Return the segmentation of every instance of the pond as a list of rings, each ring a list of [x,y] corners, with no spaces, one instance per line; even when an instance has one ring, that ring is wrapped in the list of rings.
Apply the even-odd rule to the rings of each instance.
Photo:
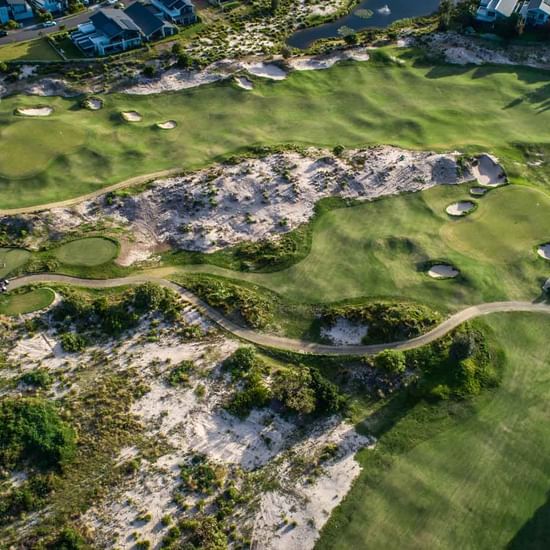
[[[298,31],[291,36],[287,41],[290,46],[302,49],[308,47],[315,41],[320,39],[338,37],[341,27],[347,27],[356,31],[363,30],[367,28],[383,28],[400,19],[429,15],[435,12],[439,6],[439,0],[363,0],[351,13],[333,22]],[[368,11],[373,14],[366,18]]]

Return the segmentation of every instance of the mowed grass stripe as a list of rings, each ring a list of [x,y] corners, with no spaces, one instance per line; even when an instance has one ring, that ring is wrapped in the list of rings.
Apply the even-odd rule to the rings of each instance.
[[[229,82],[178,92],[149,96],[107,95],[103,110],[93,112],[78,108],[79,99],[48,98],[47,102],[54,108],[55,119],[68,125],[77,135],[86,130],[85,143],[77,150],[62,147],[49,155],[50,161],[34,160],[31,153],[43,143],[44,121],[30,121],[37,130],[28,132],[28,154],[23,150],[18,154],[22,173],[33,170],[34,178],[0,180],[0,207],[5,209],[57,201],[81,195],[134,176],[174,167],[196,168],[254,145],[275,145],[294,144],[332,147],[338,143],[351,147],[385,143],[421,149],[447,149],[462,148],[491,151],[505,156],[515,154],[511,146],[517,142],[547,142],[550,111],[542,109],[548,92],[547,72],[515,67],[489,67],[481,68],[419,65],[412,52],[400,51],[393,52],[407,59],[407,66],[382,67],[371,63],[343,63],[323,71],[296,72],[280,83],[255,79],[255,90],[244,92]],[[13,108],[37,104],[34,97],[14,96],[3,101],[0,107],[0,130],[4,131],[15,122]],[[120,116],[120,111],[136,110],[144,117],[141,123],[125,123]],[[179,126],[169,132],[159,132],[154,124],[167,119],[174,119]],[[5,164],[0,161],[0,173],[16,174],[17,163]]]

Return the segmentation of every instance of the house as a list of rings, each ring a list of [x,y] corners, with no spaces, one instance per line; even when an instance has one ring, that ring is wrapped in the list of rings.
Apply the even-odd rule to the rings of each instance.
[[[51,13],[60,13],[64,12],[68,10],[68,0],[30,0],[35,10],[42,10]]]
[[[10,17],[16,21],[20,21],[31,18],[34,16],[33,12],[29,4],[24,0],[6,0],[9,9]]]
[[[10,20],[10,12],[9,7],[6,0],[0,0],[0,24],[4,25],[5,24]]]
[[[135,2],[129,6],[124,11],[138,27],[145,41],[149,41],[162,38],[177,33],[177,27],[171,23],[163,19],[156,8],[150,4],[143,4],[139,2]]]
[[[140,29],[130,17],[122,10],[111,8],[105,8],[92,15],[87,23],[78,25],[77,30],[70,35],[74,44],[87,55],[97,55],[101,56],[138,47],[142,44],[143,40]]]
[[[517,0],[481,0],[480,4],[476,13],[476,18],[478,21],[492,23],[502,19],[505,19],[511,16],[518,7],[519,1]]]
[[[165,37],[177,33],[177,27],[172,23],[164,18],[162,13],[156,6],[135,1],[124,10],[109,8],[101,9],[89,18],[88,22],[78,25],[77,30],[70,35],[74,44],[88,56],[101,56],[124,51],[141,46],[145,42]]]
[[[195,12],[195,8],[191,0],[151,0],[153,5],[159,9],[163,13],[166,18],[175,23],[183,25],[187,25],[195,23],[198,20]]]
[[[550,0],[530,0],[527,10],[527,16],[526,18],[527,24],[534,26],[539,26],[548,24],[550,21]]]

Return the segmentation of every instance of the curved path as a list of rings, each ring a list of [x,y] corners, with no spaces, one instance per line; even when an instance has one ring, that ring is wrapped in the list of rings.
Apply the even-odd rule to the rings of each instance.
[[[469,307],[451,316],[429,332],[410,340],[372,345],[346,345],[336,346],[319,344],[261,333],[241,327],[228,319],[197,297],[177,284],[168,280],[151,276],[134,276],[103,280],[85,279],[53,274],[39,274],[25,276],[11,280],[9,284],[9,291],[34,283],[55,283],[68,284],[95,289],[108,288],[152,282],[176,292],[225,330],[242,339],[261,346],[281,349],[294,352],[324,355],[372,355],[387,349],[408,350],[423,346],[437,340],[468,320],[492,313],[503,312],[526,312],[550,314],[550,304],[515,301],[486,303]]]

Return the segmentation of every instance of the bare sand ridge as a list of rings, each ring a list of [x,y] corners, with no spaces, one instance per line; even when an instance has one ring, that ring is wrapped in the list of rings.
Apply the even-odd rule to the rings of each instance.
[[[15,112],[19,115],[27,116],[32,117],[43,117],[50,116],[53,112],[53,108],[48,106],[38,106],[40,107],[26,108],[17,108]]]
[[[463,216],[467,214],[472,211],[475,207],[474,203],[470,201],[460,201],[449,205],[446,209],[447,214],[458,217]]]

